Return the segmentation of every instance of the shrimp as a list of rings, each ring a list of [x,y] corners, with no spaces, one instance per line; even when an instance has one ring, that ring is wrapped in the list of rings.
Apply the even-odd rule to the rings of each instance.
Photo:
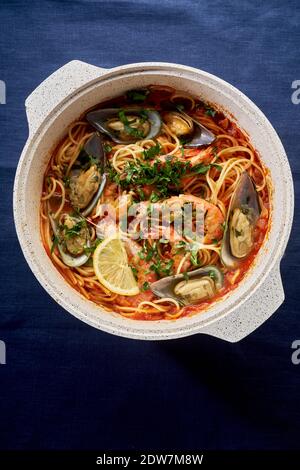
[[[223,215],[220,209],[215,205],[209,202],[204,199],[191,195],[181,194],[182,195],[172,197],[164,201],[171,208],[182,207],[185,203],[189,203],[193,204],[193,209],[198,208],[204,212],[204,236],[203,243],[206,244],[212,243],[215,240],[220,240],[223,235],[223,230],[222,225],[225,220]]]

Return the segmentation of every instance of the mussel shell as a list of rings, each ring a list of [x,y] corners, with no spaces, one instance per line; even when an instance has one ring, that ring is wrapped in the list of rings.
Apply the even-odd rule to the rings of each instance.
[[[181,110],[177,107],[178,112],[182,114],[184,116],[186,116],[192,120],[194,124],[194,130],[190,141],[184,144],[185,149],[186,148],[198,148],[204,146],[211,145],[209,144],[213,143],[216,138],[216,136],[209,130],[194,118],[183,111]]]
[[[162,123],[161,118],[158,112],[154,110],[150,109],[145,109],[141,107],[131,107],[129,108],[110,108],[97,110],[89,112],[86,116],[86,118],[91,125],[96,129],[101,132],[107,135],[115,142],[119,144],[127,144],[136,142],[138,140],[142,140],[136,138],[127,140],[125,141],[119,138],[107,127],[106,123],[109,119],[119,115],[120,110],[126,113],[136,114],[142,111],[148,114],[148,119],[151,125],[149,133],[143,139],[152,139],[156,137],[159,133],[161,128]]]
[[[96,161],[102,176],[98,189],[89,202],[80,212],[84,218],[89,215],[97,203],[102,193],[106,183],[106,176],[105,172],[106,162],[106,154],[104,150],[103,145],[102,139],[96,131],[92,136],[88,139],[83,148],[80,152],[70,171],[70,177],[77,174],[89,161],[89,157],[92,157]]]
[[[247,257],[249,253],[248,253],[243,257],[237,257],[233,255],[231,247],[231,239],[230,241],[231,233],[231,218],[235,210],[239,209],[247,214],[248,219],[254,230],[255,225],[260,214],[260,207],[257,193],[254,182],[246,171],[241,174],[241,175],[236,188],[232,196],[229,207],[227,216],[226,227],[223,238],[221,250],[221,259],[223,263],[227,268],[232,269],[237,268],[241,261]]]
[[[79,267],[86,263],[90,257],[91,255],[90,253],[86,254],[87,253],[82,253],[82,254],[78,256],[74,256],[64,250],[63,246],[58,241],[57,247],[61,256],[62,260],[64,264],[70,267]],[[54,235],[59,239],[59,231],[56,222],[50,213],[49,214],[49,218]],[[91,240],[87,239],[87,247],[90,247],[90,241]]]
[[[214,142],[215,138],[216,138],[214,134],[209,130],[197,121],[195,128],[195,129],[192,140],[188,142],[184,145],[186,148],[198,148],[204,146],[209,145]]]
[[[217,291],[221,289],[223,285],[223,273],[215,266],[206,266],[187,273],[185,275],[181,274],[174,275],[163,278],[151,284],[150,288],[155,295],[159,297],[165,297],[172,298],[179,302],[180,305],[188,305],[189,303],[182,296],[176,295],[175,291],[174,291],[176,287],[180,282],[185,281],[188,283],[188,280],[210,276],[214,281],[215,287]],[[186,276],[189,277],[187,281]]]

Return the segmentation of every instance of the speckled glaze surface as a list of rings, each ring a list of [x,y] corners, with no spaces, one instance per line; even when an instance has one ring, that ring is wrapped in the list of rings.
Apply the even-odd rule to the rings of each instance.
[[[197,333],[205,333],[232,342],[239,341],[257,328],[274,313],[285,299],[280,274],[279,265],[289,237],[293,216],[294,194],[290,169],[284,149],[274,129],[260,110],[242,93],[221,79],[200,70],[175,64],[159,63],[143,63],[126,65],[107,70],[77,61],[72,61],[53,74],[36,89],[26,100],[26,108],[29,126],[29,136],[20,159],[15,179],[14,196],[14,213],[16,229],[25,258],[40,283],[59,304],[76,317],[94,327],[110,333],[135,339],[154,340],[172,339]],[[43,175],[53,147],[64,135],[68,126],[86,110],[97,103],[121,94],[128,89],[146,86],[150,84],[165,84],[190,93],[217,104],[225,112],[233,115],[241,128],[247,131],[253,144],[260,153],[262,159],[270,170],[272,179],[276,183],[273,196],[272,226],[268,238],[258,254],[255,265],[236,290],[203,313],[174,321],[161,321],[149,322],[126,319],[115,313],[108,313],[85,299],[64,281],[49,259],[42,245],[39,230],[39,207]]]

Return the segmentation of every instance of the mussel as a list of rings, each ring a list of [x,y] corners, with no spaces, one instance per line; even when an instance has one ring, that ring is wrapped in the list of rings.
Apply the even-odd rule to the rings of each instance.
[[[140,107],[132,107],[128,108],[108,108],[89,112],[86,116],[87,120],[94,128],[110,137],[115,142],[119,144],[126,144],[133,143],[139,140],[146,139],[152,139],[156,137],[160,131],[162,123],[160,115],[157,111],[150,109],[144,109]]]
[[[106,181],[105,164],[106,166],[106,158],[101,139],[97,133],[94,133],[88,140],[79,154],[73,165],[69,174],[69,196],[71,204],[75,208],[85,217],[92,211],[99,199],[103,191]]]
[[[163,278],[151,284],[151,289],[153,293],[159,297],[167,297],[172,298],[179,302],[180,305],[188,305],[212,298],[223,286],[223,273],[215,266],[206,266],[187,273],[170,276]]]
[[[81,266],[87,262],[91,254],[86,249],[91,247],[89,230],[85,219],[77,215],[64,214],[59,225],[50,213],[49,215],[50,222],[62,260],[67,266],[73,267],[77,267]]]
[[[176,111],[171,111],[164,114],[164,119],[166,123],[170,129],[176,136],[187,139],[187,142],[183,145],[187,148],[197,148],[202,146],[211,144],[215,139],[215,135],[210,131],[206,128],[199,122],[181,110]]]
[[[260,207],[257,193],[254,182],[246,171],[241,174],[236,188],[233,194],[230,202],[222,244],[221,253],[221,259],[223,263],[227,268],[232,269],[236,268],[240,263],[243,260],[249,255],[253,248],[254,242],[254,228],[260,214]]]

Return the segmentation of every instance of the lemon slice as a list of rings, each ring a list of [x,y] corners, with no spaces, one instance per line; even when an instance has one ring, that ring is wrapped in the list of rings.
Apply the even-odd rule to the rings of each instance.
[[[118,294],[128,296],[133,296],[139,294],[139,288],[132,271],[128,264],[128,257],[123,243],[120,237],[113,235],[105,240],[97,246],[93,256],[93,264],[95,273],[100,283],[112,292]]]

